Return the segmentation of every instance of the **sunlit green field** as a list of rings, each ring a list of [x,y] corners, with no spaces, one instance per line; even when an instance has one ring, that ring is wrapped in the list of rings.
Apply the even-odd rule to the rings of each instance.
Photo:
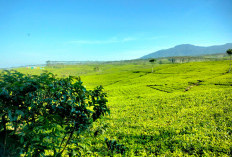
[[[44,69],[56,74],[60,77],[66,77],[69,75],[80,76],[85,85],[89,90],[101,84],[108,95],[108,105],[111,111],[110,116],[105,116],[91,128],[92,133],[88,132],[80,139],[82,142],[80,149],[86,157],[88,155],[105,156],[110,155],[121,156],[115,152],[110,152],[107,147],[104,141],[105,137],[111,140],[115,139],[117,143],[122,144],[126,147],[126,156],[227,156],[232,156],[232,73],[227,73],[229,66],[229,61],[212,61],[210,62],[197,62],[178,64],[154,64],[154,73],[151,73],[151,65],[149,62],[125,63],[121,64],[83,65],[67,65],[61,68],[52,68],[46,67]],[[31,69],[21,68],[17,71],[33,74],[38,74],[43,71],[39,69]]]

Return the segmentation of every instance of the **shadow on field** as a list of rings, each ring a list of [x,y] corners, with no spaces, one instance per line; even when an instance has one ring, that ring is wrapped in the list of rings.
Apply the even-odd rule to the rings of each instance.
[[[173,93],[171,92],[157,88],[155,87],[160,86],[164,86],[162,85],[147,85],[147,87],[154,89],[159,91],[169,93]]]

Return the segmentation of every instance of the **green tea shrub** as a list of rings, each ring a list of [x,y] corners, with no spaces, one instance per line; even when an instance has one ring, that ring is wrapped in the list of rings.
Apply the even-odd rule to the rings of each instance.
[[[111,156],[115,153],[119,153],[123,155],[125,154],[126,148],[123,144],[116,143],[118,142],[115,140],[110,140],[107,138],[105,138],[105,142],[109,151]]]
[[[69,150],[78,146],[78,136],[88,128],[90,127],[92,123],[102,116],[110,112],[106,105],[107,102],[106,95],[103,91],[103,87],[99,86],[92,90],[87,90],[83,85],[80,78],[70,76],[66,78],[58,78],[51,73],[45,72],[39,75],[26,75],[16,71],[3,71],[0,75],[0,132],[1,136],[0,145],[0,156],[18,156],[21,154],[28,156],[38,156],[42,155],[61,156],[61,155],[70,154]]]

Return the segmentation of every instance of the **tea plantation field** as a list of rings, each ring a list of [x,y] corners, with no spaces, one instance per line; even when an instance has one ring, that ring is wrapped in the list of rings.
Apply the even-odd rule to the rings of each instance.
[[[101,84],[108,95],[108,105],[111,112],[110,116],[104,117],[96,123],[91,129],[79,138],[81,142],[78,149],[81,151],[83,156],[122,156],[119,149],[112,147],[106,145],[105,137],[112,143],[116,143],[124,146],[126,151],[124,156],[232,156],[232,73],[227,73],[229,66],[229,61],[210,61],[208,62],[197,62],[178,64],[154,64],[154,73],[151,73],[151,66],[149,62],[127,63],[120,64],[84,65],[67,65],[62,68],[55,68],[45,67],[45,69],[62,77],[70,75],[80,76],[85,85],[89,90]],[[37,74],[42,71],[38,69],[33,69],[19,68],[18,71],[26,73]]]

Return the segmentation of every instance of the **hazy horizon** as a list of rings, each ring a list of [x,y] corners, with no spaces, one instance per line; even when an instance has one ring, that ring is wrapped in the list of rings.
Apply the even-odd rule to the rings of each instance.
[[[0,18],[1,22],[0,29],[0,68],[3,68],[22,65],[39,64],[44,64],[48,60],[102,61],[125,60],[138,58],[161,49],[166,49],[181,44],[191,44],[199,46],[203,46],[220,45],[232,42],[231,38],[232,34],[231,24],[232,12],[232,0],[213,0],[189,1],[179,0],[155,1],[149,0],[145,1],[133,0],[135,1],[126,0],[108,1],[104,0],[96,1],[77,1],[71,0],[67,1],[61,0],[41,1],[43,0],[34,1],[24,0],[20,1],[12,0],[8,1],[0,0]]]

